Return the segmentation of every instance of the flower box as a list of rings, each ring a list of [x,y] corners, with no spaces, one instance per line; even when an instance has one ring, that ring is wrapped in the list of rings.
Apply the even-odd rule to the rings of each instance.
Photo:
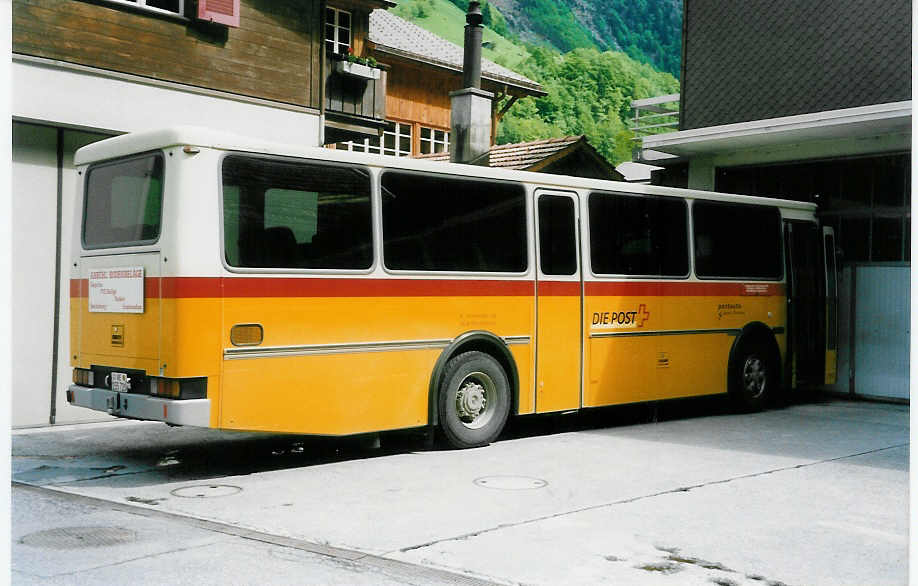
[[[345,60],[341,60],[334,63],[335,71],[342,74],[366,80],[376,80],[380,79],[380,69],[354,62],[350,62]]]

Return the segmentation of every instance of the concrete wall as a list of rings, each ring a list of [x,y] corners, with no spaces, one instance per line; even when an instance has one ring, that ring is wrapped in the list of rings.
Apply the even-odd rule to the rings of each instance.
[[[256,138],[314,146],[319,145],[320,118],[315,114],[226,95],[158,83],[40,60],[16,58],[12,65],[12,227],[12,424],[15,428],[48,424],[54,411],[56,423],[98,420],[108,416],[67,405],[64,393],[71,380],[69,356],[69,263],[77,176],[72,166],[73,154],[79,147],[113,134],[179,124],[195,124],[228,130]],[[59,287],[55,286],[58,228],[61,234]],[[56,403],[52,408],[52,391],[56,383]],[[59,296],[58,312],[55,316],[55,291]],[[56,345],[54,337],[55,323],[60,328]],[[57,368],[52,366],[56,352]]]

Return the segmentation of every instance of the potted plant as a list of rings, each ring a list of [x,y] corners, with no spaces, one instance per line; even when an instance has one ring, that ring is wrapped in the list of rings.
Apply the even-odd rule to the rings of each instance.
[[[334,64],[336,72],[353,77],[368,80],[378,80],[381,74],[376,60],[372,57],[365,58],[354,55],[353,49],[349,47],[346,55],[341,56]]]

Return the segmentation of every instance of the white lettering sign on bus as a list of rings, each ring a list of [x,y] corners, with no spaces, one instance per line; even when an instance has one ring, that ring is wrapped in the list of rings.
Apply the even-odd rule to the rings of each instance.
[[[117,268],[102,268],[90,270],[89,279],[89,312],[126,313],[144,313],[144,267],[119,267]]]

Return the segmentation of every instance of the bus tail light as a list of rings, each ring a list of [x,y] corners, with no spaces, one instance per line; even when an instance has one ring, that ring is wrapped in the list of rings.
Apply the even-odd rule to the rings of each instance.
[[[149,381],[150,395],[166,398],[179,399],[195,399],[206,398],[206,378],[173,379],[160,377],[150,377]]]
[[[260,324],[236,324],[231,329],[231,343],[236,346],[249,346],[258,345],[262,343],[264,335],[263,328]]]
[[[72,380],[74,384],[90,387],[94,387],[94,374],[92,370],[79,368],[74,368]]]

